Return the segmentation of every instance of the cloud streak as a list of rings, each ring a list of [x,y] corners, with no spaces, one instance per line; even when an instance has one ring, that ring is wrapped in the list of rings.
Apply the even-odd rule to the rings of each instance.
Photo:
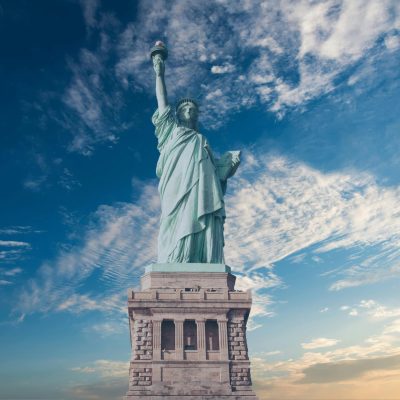
[[[122,203],[111,206],[100,206],[94,216],[79,244],[67,250],[62,250],[53,262],[47,262],[41,265],[35,278],[29,280],[25,288],[20,295],[20,302],[16,311],[28,314],[32,312],[69,311],[77,313],[85,311],[97,311],[125,313],[125,291],[128,285],[136,285],[143,266],[154,260],[156,256],[156,241],[159,213],[159,203],[157,191],[154,184],[143,185],[142,195],[135,204]],[[98,291],[87,291],[84,287],[85,283],[89,283],[91,279],[95,280]]]
[[[400,356],[398,348],[400,341],[400,325],[399,320],[393,320],[381,329],[380,333],[367,337],[359,345],[343,346],[338,346],[334,349],[324,350],[315,348],[309,349],[300,356],[295,359],[282,360],[270,362],[267,354],[255,355],[252,360],[253,370],[253,380],[260,395],[264,395],[268,398],[296,399],[301,398],[324,399],[331,399],[332,389],[337,399],[376,398],[395,398],[391,394],[396,393],[399,387],[398,378]]]
[[[18,241],[14,241],[6,240],[8,241],[2,240],[0,240],[0,246],[5,247],[15,247],[30,248],[31,246],[29,243],[25,242]]]
[[[109,360],[97,360],[87,366],[81,367],[75,367],[71,368],[72,371],[87,374],[98,374],[104,378],[126,377],[128,375],[129,367],[129,362],[125,362]]]
[[[345,264],[324,276],[331,281],[330,288],[336,290],[371,283],[366,277],[373,272],[375,281],[388,279],[388,275],[398,276],[395,266],[399,263],[400,221],[396,217],[400,212],[398,201],[400,189],[396,187],[387,188],[379,186],[372,176],[354,171],[324,173],[304,164],[274,155],[268,155],[247,153],[243,167],[232,183],[227,199],[226,245],[225,252],[227,262],[238,276],[237,288],[253,290],[252,330],[260,325],[260,318],[274,315],[271,288],[284,288],[285,284],[274,270],[276,264],[295,255],[295,262],[302,262],[301,254],[318,257],[319,263],[323,263],[324,255],[334,251],[345,251],[351,266]],[[53,262],[45,263],[40,267],[37,277],[31,280],[23,291],[19,303],[21,313],[59,311],[81,312],[85,311],[124,312],[124,291],[128,285],[136,285],[143,267],[155,260],[159,218],[159,198],[155,183],[150,182],[140,186],[141,194],[136,202],[100,206],[87,227],[80,244],[61,252]],[[85,289],[85,285],[94,281],[101,291],[95,292]],[[359,248],[376,250],[369,255],[359,252]]]
[[[321,338],[317,338],[309,342],[303,343],[301,345],[303,349],[310,350],[321,348],[330,347],[334,346],[339,343],[339,340],[335,339]]]
[[[227,197],[226,252],[227,261],[230,265],[241,266],[246,270],[256,270],[263,267],[271,268],[274,264],[296,254],[295,262],[302,255],[316,255],[323,260],[324,255],[334,251],[341,251],[347,254],[347,261],[328,276],[329,279],[336,279],[330,286],[331,291],[368,284],[399,276],[399,261],[400,227],[398,199],[400,192],[400,187],[380,187],[372,175],[351,170],[332,173],[323,173],[304,164],[277,156],[267,156],[261,153],[247,155],[243,167],[236,178],[232,182],[232,194]],[[359,252],[360,248],[372,250],[367,257],[368,252]]]
[[[204,101],[206,123],[217,128],[223,119],[238,110],[261,103],[270,111],[282,116],[288,109],[305,105],[311,100],[334,90],[342,73],[373,53],[383,57],[387,56],[388,47],[378,41],[384,36],[391,49],[396,49],[396,36],[392,37],[392,30],[398,28],[400,5],[395,1],[330,0],[325,2],[283,1],[246,2],[214,1],[199,6],[195,1],[179,2],[158,1],[140,2],[137,20],[128,26],[121,38],[120,60],[116,69],[121,81],[134,80],[138,86],[153,92],[153,79],[148,63],[148,49],[157,37],[166,39],[171,49],[167,70],[171,93],[172,98],[197,92],[202,100],[207,100],[212,92],[221,91],[217,102]],[[219,80],[213,79],[216,73]]]
[[[327,363],[315,364],[303,370],[304,377],[297,382],[303,384],[310,383],[319,383],[334,382],[352,380],[372,370],[396,370],[400,369],[400,355],[396,355],[392,356],[350,361],[345,361],[334,363]]]
[[[202,120],[208,128],[217,129],[239,111],[261,105],[265,111],[273,113],[280,118],[289,110],[306,107],[310,101],[335,91],[339,86],[367,81],[372,70],[370,60],[390,58],[399,48],[399,23],[400,5],[394,0],[330,0],[318,2],[283,0],[279,2],[271,0],[260,2],[214,0],[200,5],[194,0],[183,2],[160,0],[138,2],[136,19],[124,23],[102,8],[99,0],[81,1],[83,15],[88,32],[87,45],[82,47],[78,57],[67,60],[67,69],[71,77],[61,98],[63,111],[48,114],[73,136],[67,149],[89,156],[99,144],[111,145],[118,141],[120,134],[132,126],[132,121],[127,122],[122,117],[125,104],[129,104],[132,89],[137,93],[146,93],[154,96],[154,75],[149,58],[149,50],[156,39],[164,39],[171,49],[166,71],[171,103],[182,97],[197,97],[202,106]],[[36,179],[27,179],[25,186],[36,191],[47,177],[43,175]],[[349,79],[353,70],[358,67],[364,72]]]

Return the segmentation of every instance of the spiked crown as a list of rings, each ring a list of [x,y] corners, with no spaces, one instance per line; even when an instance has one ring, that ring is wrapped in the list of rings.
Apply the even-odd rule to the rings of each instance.
[[[177,102],[176,107],[176,112],[179,112],[179,109],[184,105],[188,103],[191,103],[195,105],[197,109],[199,109],[199,105],[198,104],[194,99],[190,98],[183,98]]]

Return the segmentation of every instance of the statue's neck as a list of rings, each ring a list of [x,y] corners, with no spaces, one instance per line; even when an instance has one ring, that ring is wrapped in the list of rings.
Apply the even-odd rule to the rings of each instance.
[[[198,131],[198,128],[197,123],[196,123],[192,121],[180,121],[180,125],[186,128],[192,129],[193,130]]]

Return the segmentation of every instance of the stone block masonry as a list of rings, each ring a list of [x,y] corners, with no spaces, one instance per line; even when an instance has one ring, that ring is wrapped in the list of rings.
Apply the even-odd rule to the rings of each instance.
[[[150,368],[142,368],[136,367],[138,368],[132,368],[130,372],[131,376],[130,375],[129,385],[132,386],[148,386],[152,385],[152,369]]]
[[[250,386],[251,384],[250,368],[246,367],[234,366],[232,366],[230,375],[231,377],[231,385],[234,386]]]
[[[133,347],[133,360],[152,360],[153,346],[152,323],[153,321],[149,320],[140,319],[133,322],[134,323]]]
[[[239,320],[235,319],[228,322],[228,342],[229,356],[230,360],[248,360],[248,353],[246,337],[246,324],[243,318]]]
[[[246,335],[246,326],[252,300],[250,291],[234,290],[235,277],[226,266],[208,264],[204,265],[178,264],[159,264],[148,267],[142,279],[141,291],[128,291],[128,309],[130,325],[131,347],[131,356],[128,391],[123,399],[130,400],[258,400],[252,386]]]

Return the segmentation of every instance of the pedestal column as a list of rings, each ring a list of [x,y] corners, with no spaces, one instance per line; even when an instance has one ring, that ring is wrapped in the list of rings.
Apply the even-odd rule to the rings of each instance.
[[[206,346],[205,325],[205,320],[203,319],[198,319],[200,320],[196,320],[197,328],[197,345],[199,360],[206,360]]]
[[[175,350],[176,360],[183,360],[184,356],[184,351],[183,353],[184,348],[183,327],[184,320],[176,320],[174,321],[175,325]]]
[[[153,320],[153,359],[156,360],[161,360],[161,327],[162,321],[160,320]]]
[[[218,326],[219,338],[220,358],[221,360],[225,360],[228,359],[228,345],[227,324],[227,319],[218,319]]]

